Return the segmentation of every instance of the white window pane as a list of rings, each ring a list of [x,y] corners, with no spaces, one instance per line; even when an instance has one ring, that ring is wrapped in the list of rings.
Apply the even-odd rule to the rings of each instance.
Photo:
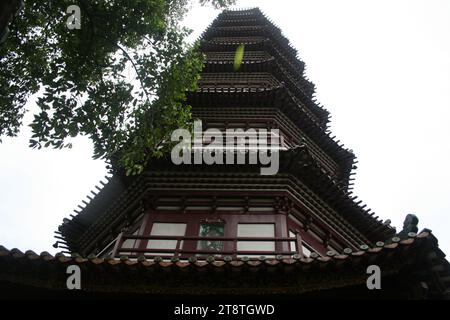
[[[122,248],[133,248],[136,242],[136,239],[129,239],[125,240],[122,244]],[[136,231],[131,234],[133,235],[137,235],[139,230],[136,230]]]
[[[275,237],[275,224],[238,224],[238,228],[237,237]],[[275,251],[275,242],[271,241],[237,241],[237,251]]]
[[[134,239],[128,239],[124,241],[122,245],[122,248],[129,249],[129,248],[133,248],[135,244],[136,240]]]
[[[295,241],[291,241],[290,244],[290,250],[293,251],[297,251],[296,243]],[[294,232],[290,231],[289,232],[289,237],[291,238],[296,237],[296,234]]]
[[[186,231],[186,224],[182,223],[161,223],[153,223],[152,229],[150,235],[153,236],[173,236],[175,237],[180,236],[184,236]],[[175,249],[176,247],[177,240],[149,240],[147,244],[147,248],[152,249]],[[180,242],[180,249],[182,246],[182,242]]]
[[[238,237],[274,237],[275,235],[275,225],[271,223],[269,224],[253,224],[247,223],[245,224],[238,224]]]
[[[302,245],[302,250],[304,257],[310,257],[310,254],[313,252],[306,247],[307,246]]]
[[[123,241],[121,249],[131,249],[135,247],[137,240],[135,239],[125,239],[127,240]],[[130,252],[120,251],[120,254],[123,255],[130,255],[134,253]],[[133,235],[137,235],[139,231],[140,230],[136,230],[136,231],[131,234]]]

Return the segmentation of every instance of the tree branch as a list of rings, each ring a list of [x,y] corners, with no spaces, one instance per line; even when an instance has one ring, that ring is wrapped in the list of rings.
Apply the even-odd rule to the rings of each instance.
[[[137,77],[146,96],[147,102],[149,102],[150,101],[148,93],[145,87],[141,77],[137,66],[134,61],[130,56],[126,50],[121,46],[119,44],[112,41],[108,38],[101,35],[95,34],[97,36],[102,38],[106,40],[112,44],[117,48],[122,51],[122,52],[131,63],[136,73]]]

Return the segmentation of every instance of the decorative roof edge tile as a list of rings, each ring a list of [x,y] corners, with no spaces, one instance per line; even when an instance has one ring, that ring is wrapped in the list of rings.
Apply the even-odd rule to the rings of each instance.
[[[24,255],[19,249],[15,248],[9,250],[0,244],[0,265],[5,262],[8,258],[14,260],[27,260],[31,262],[39,260],[49,263],[57,263],[66,264],[71,263],[82,264],[89,263],[93,265],[112,265],[110,266],[122,265],[128,267],[139,265],[146,268],[156,266],[167,268],[171,267],[184,268],[191,266],[203,268],[209,265],[220,268],[228,265],[232,267],[239,268],[245,266],[256,267],[265,266],[289,265],[319,263],[320,265],[329,263],[347,261],[354,258],[360,258],[375,255],[379,255],[385,252],[398,251],[405,247],[410,247],[418,243],[429,239],[436,240],[434,236],[426,229],[415,237],[404,240],[399,243],[392,243],[363,250],[346,254],[342,254],[338,253],[331,256],[303,257],[297,259],[289,257],[275,258],[268,258],[261,260],[237,258],[211,261],[199,260],[195,260],[178,261],[174,262],[156,258],[151,261],[147,259],[129,258],[123,258],[106,259],[95,257],[88,258],[77,256],[73,257],[62,255],[55,257],[44,251],[39,256],[29,249]]]

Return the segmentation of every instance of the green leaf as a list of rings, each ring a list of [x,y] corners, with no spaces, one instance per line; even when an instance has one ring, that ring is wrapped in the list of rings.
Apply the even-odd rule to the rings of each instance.
[[[244,50],[245,46],[244,44],[240,44],[237,48],[235,53],[233,69],[235,70],[233,71],[238,71],[240,68],[243,60],[244,54]]]
[[[29,144],[31,148],[52,147],[56,149],[71,148],[71,138],[81,135],[89,137],[94,146],[93,158],[110,160],[115,168],[121,167],[128,174],[140,174],[150,163],[152,158],[161,157],[170,150],[166,142],[173,129],[189,126],[191,119],[190,107],[184,105],[187,91],[196,89],[204,58],[199,51],[199,45],[188,46],[185,40],[189,32],[180,26],[180,22],[190,6],[191,1],[141,0],[124,1],[116,0],[81,1],[83,18],[81,30],[68,30],[65,23],[67,18],[65,11],[69,2],[65,0],[46,1],[28,0],[21,14],[14,18],[13,27],[7,41],[0,46],[0,142],[3,135],[14,136],[18,134],[26,110],[25,106],[30,96],[41,90],[43,94],[37,99],[36,105],[39,109],[31,123],[32,137]],[[223,7],[232,4],[235,0],[199,0],[203,4]]]

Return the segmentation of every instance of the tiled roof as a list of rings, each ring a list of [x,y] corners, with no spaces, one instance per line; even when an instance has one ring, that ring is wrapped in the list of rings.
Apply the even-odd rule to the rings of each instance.
[[[59,253],[54,256],[45,251],[38,254],[30,250],[24,253],[16,248],[9,250],[0,245],[0,263],[8,257],[15,259],[27,259],[30,261],[36,261],[38,260],[55,263],[72,263],[79,264],[90,263],[94,265],[109,264],[114,266],[120,264],[128,266],[138,265],[139,264],[145,267],[156,267],[154,266],[166,267],[175,266],[181,268],[189,266],[195,266],[201,268],[210,265],[218,267],[222,267],[228,265],[235,267],[241,267],[245,265],[255,267],[265,265],[271,266],[280,265],[304,265],[330,263],[334,263],[376,254],[389,253],[402,250],[405,247],[416,245],[423,239],[431,237],[431,232],[425,231],[417,235],[411,234],[408,239],[401,240],[395,236],[390,243],[379,242],[375,248],[364,247],[359,251],[342,254],[329,252],[328,256],[324,257],[317,255],[306,258],[295,257],[291,258],[265,258],[251,259],[245,257],[234,259],[225,259],[225,261],[220,261],[206,259],[205,261],[194,259],[190,259],[187,261],[179,261],[179,259],[171,259],[171,261],[162,260],[158,257],[154,259],[148,260],[143,257],[138,259],[130,259],[125,256],[118,258],[99,258],[94,255],[83,257],[76,253],[69,256]]]
[[[159,258],[148,260],[143,257],[131,260],[126,257],[105,259],[94,256],[84,257],[77,255],[67,256],[60,254],[53,256],[46,252],[38,254],[28,250],[24,253],[17,249],[8,250],[0,245],[0,290],[2,283],[42,287],[49,289],[60,290],[65,288],[65,269],[70,265],[79,265],[84,275],[84,288],[89,291],[122,291],[155,293],[159,292],[176,293],[191,291],[195,293],[269,293],[282,292],[301,293],[314,288],[330,288],[365,283],[367,275],[364,271],[368,265],[377,264],[383,271],[383,276],[400,273],[404,268],[414,272],[414,265],[426,265],[429,270],[419,269],[424,278],[435,279],[428,284],[430,290],[448,293],[449,284],[450,266],[437,246],[437,239],[427,229],[416,235],[411,233],[407,239],[392,238],[392,242],[387,244],[379,243],[373,248],[364,247],[360,251],[343,254],[331,253],[326,257],[299,258],[270,258],[253,260],[245,257],[235,260],[230,258],[223,261],[217,261],[212,258],[200,261],[195,258],[184,261],[174,258],[167,262]],[[219,274],[219,278],[215,277],[199,278],[205,271],[210,275]],[[201,282],[195,283],[197,289],[193,290],[193,278]],[[235,286],[239,286],[242,281],[243,290],[236,290]],[[175,288],[171,285],[174,280],[178,284]],[[212,282],[216,286],[209,287]]]

